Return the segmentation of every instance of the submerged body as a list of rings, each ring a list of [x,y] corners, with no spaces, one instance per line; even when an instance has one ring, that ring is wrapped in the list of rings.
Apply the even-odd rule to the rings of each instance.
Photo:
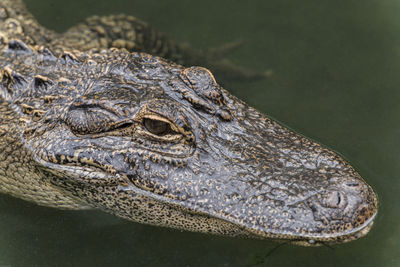
[[[136,19],[125,16],[94,17],[60,35],[40,27],[18,0],[0,0],[0,67],[1,71],[0,96],[0,192],[51,207],[75,209],[97,208],[133,221],[200,232],[261,238],[286,239],[298,244],[341,243],[353,240],[365,235],[369,230],[377,211],[377,199],[371,187],[367,185],[356,171],[337,154],[273,121],[230,94],[218,85],[210,71],[202,67],[182,67],[203,62],[215,70],[228,69],[229,74],[243,73],[241,69],[230,65],[224,60],[214,61],[186,47],[175,44]],[[245,77],[258,75],[244,72]]]

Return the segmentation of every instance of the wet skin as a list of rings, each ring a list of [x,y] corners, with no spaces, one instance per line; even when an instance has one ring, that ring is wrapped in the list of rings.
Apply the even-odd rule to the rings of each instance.
[[[0,191],[50,207],[76,209],[97,208],[132,221],[193,231],[234,236],[288,240],[300,245],[318,245],[322,243],[344,243],[361,237],[368,233],[377,211],[377,199],[372,189],[344,159],[334,152],[286,128],[252,108],[226,91],[218,84],[209,70],[202,67],[185,67],[157,56],[165,57],[186,65],[203,59],[210,68],[224,68],[248,78],[258,75],[227,63],[223,60],[214,62],[189,48],[175,44],[140,21],[128,16],[95,17],[61,35],[40,27],[19,1],[0,0],[2,8],[0,66],[1,70],[0,165]]]

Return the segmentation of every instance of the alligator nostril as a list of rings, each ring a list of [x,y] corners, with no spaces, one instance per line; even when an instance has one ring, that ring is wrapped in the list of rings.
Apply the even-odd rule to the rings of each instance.
[[[352,187],[356,187],[360,185],[358,182],[348,182],[350,183],[346,183],[346,186]]]
[[[326,205],[331,208],[335,208],[339,207],[342,201],[342,197],[340,192],[336,191],[332,191],[334,192],[329,192],[325,200],[326,201]]]
[[[341,198],[339,193],[337,193],[337,199],[336,204],[338,207],[341,201]]]

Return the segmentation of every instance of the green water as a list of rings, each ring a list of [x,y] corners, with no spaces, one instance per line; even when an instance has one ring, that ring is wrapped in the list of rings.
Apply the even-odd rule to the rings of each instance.
[[[357,241],[333,247],[308,248],[285,245],[268,255],[277,243],[266,241],[235,239],[183,232],[131,223],[98,211],[72,212],[41,207],[6,196],[0,196],[0,266],[308,266],[400,266],[400,138],[400,15],[400,1],[393,0],[335,1],[306,0],[300,1],[276,0],[229,1],[203,0],[199,1],[169,0],[158,1],[88,0],[26,0],[28,6],[43,25],[61,31],[92,14],[128,13],[147,21],[174,39],[190,42],[193,46],[204,49],[237,40],[245,40],[244,44],[229,56],[232,61],[253,69],[274,71],[274,77],[261,81],[228,83],[227,89],[257,108],[307,136],[311,137],[340,152],[359,170],[367,182],[372,185],[378,194],[380,202],[379,214],[369,235]]]

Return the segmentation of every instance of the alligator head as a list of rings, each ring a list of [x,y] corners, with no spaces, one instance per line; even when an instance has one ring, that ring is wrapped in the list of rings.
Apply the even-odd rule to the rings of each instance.
[[[34,75],[24,75],[24,68],[19,71],[3,70],[3,86],[15,87],[13,102],[21,112],[31,116],[24,127],[23,139],[45,179],[63,193],[79,198],[92,206],[133,221],[194,231],[227,235],[291,240],[300,245],[347,242],[365,235],[369,230],[377,210],[377,199],[371,187],[367,185],[356,171],[337,154],[275,122],[230,94],[218,85],[210,71],[201,67],[186,68],[143,53],[130,53],[118,50],[107,50],[97,53],[65,53],[56,59],[49,51],[37,49],[15,55],[27,64],[35,64]],[[28,53],[32,63],[22,60]]]

